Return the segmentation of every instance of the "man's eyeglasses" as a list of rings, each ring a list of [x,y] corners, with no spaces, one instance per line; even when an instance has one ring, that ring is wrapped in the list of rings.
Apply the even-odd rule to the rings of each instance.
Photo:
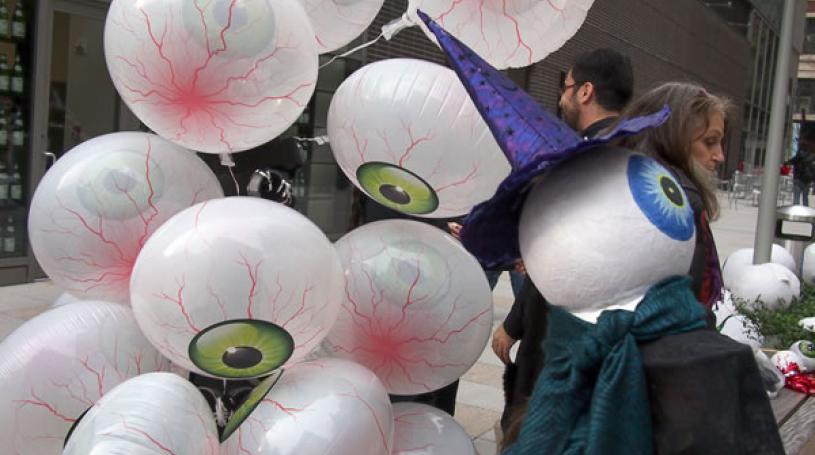
[[[584,83],[580,83],[576,82],[575,83],[564,85],[561,90],[561,94],[563,94],[568,90],[574,87],[582,85]]]

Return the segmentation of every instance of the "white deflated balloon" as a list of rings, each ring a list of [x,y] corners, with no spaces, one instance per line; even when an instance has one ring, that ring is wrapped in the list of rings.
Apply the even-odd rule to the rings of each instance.
[[[735,251],[728,256],[725,261],[722,270],[722,277],[725,287],[729,288],[731,284],[738,279],[739,274],[743,271],[745,267],[753,264],[753,258],[754,250],[751,248],[744,248]],[[773,243],[771,253],[771,262],[784,266],[793,272],[798,271],[794,259],[786,249],[779,245]]]
[[[794,273],[784,266],[773,263],[766,263],[746,266],[735,281],[729,285],[734,298],[744,301],[750,306],[754,306],[756,301],[771,309],[787,306],[794,298],[798,298],[800,294],[800,282]]]
[[[91,454],[120,455],[161,455],[170,454],[219,455],[217,428],[208,404],[199,391],[188,381],[172,373],[150,373],[128,380],[106,394],[79,422],[67,442],[63,455],[87,455]]]

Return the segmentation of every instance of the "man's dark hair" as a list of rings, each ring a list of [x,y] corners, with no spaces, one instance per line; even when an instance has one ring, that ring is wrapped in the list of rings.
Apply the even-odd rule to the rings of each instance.
[[[576,59],[571,71],[573,80],[579,84],[589,82],[593,83],[598,104],[607,110],[618,112],[622,110],[632,97],[633,93],[633,72],[629,58],[612,49],[606,48],[601,48],[593,51],[580,54]]]

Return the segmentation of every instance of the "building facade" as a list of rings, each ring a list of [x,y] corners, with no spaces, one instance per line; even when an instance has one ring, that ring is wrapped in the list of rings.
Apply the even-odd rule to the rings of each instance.
[[[634,66],[636,94],[661,83],[675,80],[696,82],[731,99],[737,108],[732,117],[725,174],[731,172],[744,157],[745,141],[764,119],[762,112],[753,113],[752,106],[766,106],[754,100],[768,98],[766,74],[771,74],[773,46],[755,44],[749,36],[769,36],[774,27],[753,26],[759,20],[772,21],[752,3],[687,0],[596,0],[579,32],[559,50],[531,67],[510,71],[509,75],[549,109],[555,110],[565,75],[578,53],[600,47],[611,47],[629,55]],[[84,140],[113,131],[145,129],[115,93],[104,63],[102,33],[109,0],[1,0],[13,13],[18,3],[24,6],[27,40],[0,37],[0,54],[13,63],[19,51],[26,84],[25,93],[11,99],[24,120],[25,143],[4,159],[5,176],[0,170],[0,197],[4,181],[12,181],[16,169],[19,198],[0,201],[0,237],[15,247],[0,255],[0,285],[29,281],[42,275],[29,247],[25,230],[27,207],[36,185],[50,163],[46,152],[58,156]],[[389,41],[383,40],[321,68],[315,94],[303,116],[283,136],[314,137],[324,136],[331,97],[343,80],[357,69],[373,61],[397,57],[413,57],[445,64],[444,55],[418,28],[404,30]],[[354,213],[355,190],[334,161],[329,145],[306,144],[307,160],[295,183],[298,208],[334,239],[349,231]],[[407,7],[407,0],[385,0],[382,10],[368,30],[350,48],[376,38],[384,24],[400,16]],[[764,62],[758,79],[755,60]],[[321,63],[328,63],[331,56],[321,56]],[[728,18],[735,11],[743,16]],[[234,156],[240,166],[241,155]]]

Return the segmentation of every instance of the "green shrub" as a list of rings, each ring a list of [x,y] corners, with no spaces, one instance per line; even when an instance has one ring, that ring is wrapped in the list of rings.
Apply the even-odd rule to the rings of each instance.
[[[751,303],[741,299],[734,298],[734,303],[738,311],[755,324],[759,331],[765,338],[765,347],[782,350],[787,349],[796,341],[804,339],[815,340],[815,335],[799,326],[798,322],[803,318],[815,316],[815,286],[805,283],[801,283],[801,296],[792,302],[789,306],[784,308],[770,309],[760,300]]]

